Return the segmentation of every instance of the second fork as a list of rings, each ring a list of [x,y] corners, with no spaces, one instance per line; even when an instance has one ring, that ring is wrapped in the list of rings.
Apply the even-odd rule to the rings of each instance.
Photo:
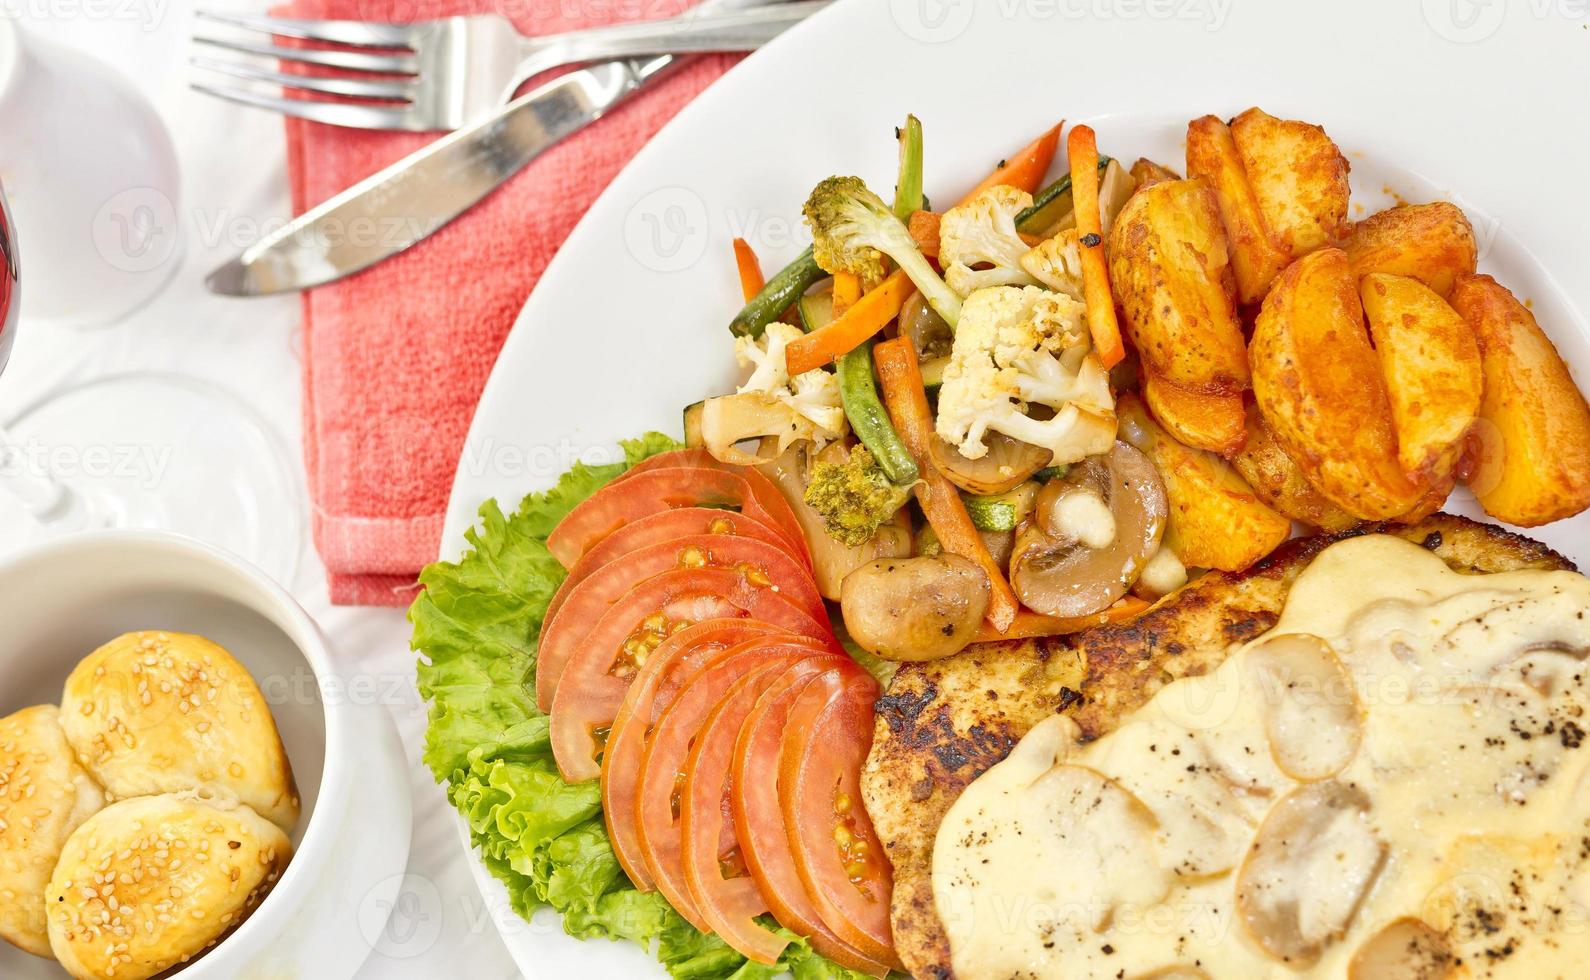
[[[193,82],[194,89],[225,99],[320,122],[358,128],[424,131],[454,129],[484,112],[506,103],[523,83],[549,69],[575,63],[640,55],[751,51],[827,4],[830,0],[800,0],[720,13],[694,10],[670,19],[620,24],[536,37],[521,36],[506,19],[495,15],[460,16],[410,24],[392,24],[331,20],[305,20],[199,11],[200,18],[247,31],[312,42],[328,47],[285,46],[266,39],[195,36],[195,43],[301,66],[334,70],[338,75],[307,75],[239,61],[194,56],[193,67],[251,82],[269,83],[307,94],[296,98],[260,92],[250,87]]]

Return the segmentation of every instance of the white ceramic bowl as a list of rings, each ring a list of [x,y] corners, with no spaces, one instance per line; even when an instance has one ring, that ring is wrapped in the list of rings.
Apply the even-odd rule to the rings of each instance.
[[[110,532],[63,538],[0,560],[0,717],[31,704],[59,702],[64,681],[79,659],[123,631],[158,629],[203,634],[232,652],[256,677],[280,730],[302,798],[302,816],[293,836],[295,856],[272,893],[246,922],[200,959],[169,975],[191,980],[236,980],[240,978],[347,979],[368,956],[385,925],[406,865],[411,826],[405,755],[380,698],[359,695],[379,687],[376,679],[357,676],[334,661],[316,624],[286,592],[261,573],[223,552],[178,536],[145,532]],[[0,976],[12,980],[65,977],[58,965],[0,943]]]

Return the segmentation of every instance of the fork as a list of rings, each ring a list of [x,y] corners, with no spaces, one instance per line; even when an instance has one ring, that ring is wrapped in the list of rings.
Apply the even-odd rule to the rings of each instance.
[[[353,128],[424,131],[456,129],[480,114],[510,101],[518,88],[535,75],[563,65],[631,56],[752,50],[826,5],[830,0],[799,0],[719,13],[692,10],[676,17],[532,37],[521,36],[506,18],[495,15],[457,16],[405,25],[342,20],[305,20],[198,10],[199,18],[238,29],[334,46],[325,48],[290,47],[257,39],[194,36],[196,44],[352,74],[335,77],[284,72],[245,62],[193,56],[193,67],[250,82],[263,82],[330,98],[291,98],[264,94],[246,86],[226,87],[195,81],[192,88],[213,96],[314,121]]]

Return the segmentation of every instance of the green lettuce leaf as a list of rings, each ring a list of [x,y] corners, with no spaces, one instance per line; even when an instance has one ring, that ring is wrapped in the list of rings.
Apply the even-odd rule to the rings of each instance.
[[[546,608],[566,572],[546,548],[545,537],[576,504],[641,460],[679,446],[667,436],[651,433],[623,444],[624,461],[606,465],[577,464],[548,491],[527,496],[510,517],[492,500],[481,506],[479,525],[466,533],[469,549],[458,561],[433,563],[419,577],[424,589],[409,611],[421,695],[431,704],[423,759],[469,826],[471,839],[491,873],[505,884],[514,910],[525,917],[545,905],[562,913],[565,931],[577,937],[624,939],[655,948],[662,964],[677,980],[763,980],[786,972],[801,980],[859,980],[862,976],[823,958],[797,936],[774,968],[751,962],[714,935],[701,933],[675,912],[659,894],[637,892],[615,858],[602,819],[598,783],[568,785],[559,776],[551,753],[547,718],[534,703],[536,648]]]

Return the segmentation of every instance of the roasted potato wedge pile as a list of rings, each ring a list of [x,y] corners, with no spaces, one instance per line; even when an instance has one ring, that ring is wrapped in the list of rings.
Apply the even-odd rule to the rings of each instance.
[[[1229,462],[1211,453],[1188,447],[1172,437],[1150,416],[1141,398],[1123,393],[1118,402],[1119,437],[1146,455],[1155,464],[1164,482],[1169,511],[1163,542],[1186,566],[1239,572],[1253,564],[1288,539],[1291,531],[1291,519],[1267,505]]]
[[[1264,421],[1256,404],[1250,402],[1245,407],[1246,440],[1242,448],[1232,459],[1233,466],[1250,485],[1256,495],[1272,508],[1295,521],[1333,532],[1347,530],[1359,520],[1327,499],[1308,481],[1301,468],[1279,443]]]
[[[1301,121],[1280,119],[1253,107],[1226,123],[1211,115],[1191,121],[1187,137],[1187,176],[1207,180],[1214,193],[1228,235],[1239,303],[1247,305],[1261,301],[1287,264],[1319,248],[1342,241],[1348,234],[1349,167],[1345,157],[1321,127]]]
[[[1112,228],[1109,251],[1112,280],[1128,334],[1140,357],[1143,394],[1158,421],[1185,445],[1229,456],[1239,450],[1246,437],[1241,394],[1251,386],[1243,333],[1237,313],[1229,249],[1216,199],[1205,180],[1160,179],[1147,183],[1125,205]]]
[[[1404,471],[1416,478],[1451,472],[1460,444],[1478,414],[1482,389],[1480,354],[1473,329],[1439,295],[1418,279],[1378,272],[1359,278],[1359,292],[1389,397],[1393,423],[1398,443],[1398,460]]]
[[[1109,235],[1110,271],[1124,325],[1139,361],[1119,406],[1122,438],[1152,457],[1165,478],[1172,514],[1165,541],[1188,567],[1243,569],[1285,538],[1291,520],[1334,532],[1375,520],[1416,521],[1440,508],[1459,479],[1470,486],[1489,515],[1531,527],[1590,509],[1590,411],[1560,357],[1525,306],[1489,277],[1476,275],[1478,248],[1473,227],[1460,208],[1448,202],[1400,205],[1350,223],[1347,160],[1319,125],[1276,118],[1254,107],[1228,121],[1207,115],[1188,123],[1185,179],[1145,158],[1131,168],[1138,185]]]
[[[1443,298],[1449,295],[1458,278],[1475,273],[1478,249],[1470,221],[1456,205],[1444,201],[1394,207],[1371,216],[1356,224],[1342,245],[1357,276],[1384,273],[1417,279]]]
[[[1254,395],[1268,426],[1314,487],[1347,512],[1366,520],[1392,519],[1410,510],[1427,490],[1408,476],[1400,465],[1389,395],[1346,253],[1329,247],[1306,255],[1289,266],[1274,284],[1258,316],[1249,349],[1254,375]]]
[[[1555,348],[1522,302],[1488,276],[1459,271],[1472,260],[1472,251],[1451,245],[1450,230],[1468,228],[1457,209],[1445,204],[1438,223],[1405,213],[1383,227],[1404,227],[1401,239],[1377,232],[1379,254],[1410,276],[1375,270],[1362,275],[1349,252],[1327,247],[1289,265],[1264,301],[1249,348],[1259,419],[1249,421],[1249,435],[1238,465],[1272,505],[1304,521],[1311,502],[1262,438],[1272,433],[1275,445],[1334,510],[1318,512],[1318,521],[1338,522],[1337,510],[1358,519],[1415,521],[1439,509],[1462,473],[1487,514],[1509,523],[1535,527],[1590,508],[1590,410]],[[1417,243],[1444,239],[1448,244],[1426,249]],[[1450,281],[1450,303],[1438,293]]]
[[[1212,394],[1190,390],[1166,381],[1153,373],[1146,373],[1141,379],[1141,393],[1155,419],[1179,441],[1188,446],[1231,457],[1241,450],[1247,438],[1244,416],[1244,402],[1241,393]]]
[[[1533,527],[1577,514],[1590,506],[1590,410],[1551,341],[1541,330],[1530,310],[1488,275],[1459,276],[1452,291],[1452,305],[1472,329],[1477,340],[1483,379],[1483,393],[1469,446],[1472,457],[1468,483],[1487,514],[1514,525]]]
[[[1146,371],[1187,390],[1212,394],[1238,393],[1249,386],[1249,373],[1241,329],[1236,313],[1226,239],[1213,195],[1204,183],[1194,180],[1167,180],[1152,184],[1133,195],[1117,216],[1109,238],[1110,279],[1118,304],[1126,314],[1126,329]]]

